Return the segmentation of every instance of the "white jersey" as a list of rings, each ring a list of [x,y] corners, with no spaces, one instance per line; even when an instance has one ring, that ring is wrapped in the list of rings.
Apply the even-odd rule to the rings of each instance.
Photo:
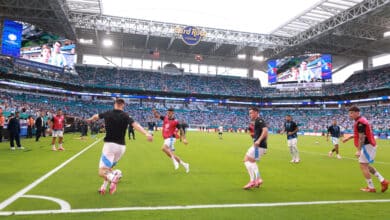
[[[221,134],[223,131],[223,127],[221,125],[218,129],[218,130]]]

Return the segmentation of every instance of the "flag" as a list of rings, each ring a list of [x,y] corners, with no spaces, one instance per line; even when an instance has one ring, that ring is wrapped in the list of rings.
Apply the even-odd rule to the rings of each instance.
[[[196,55],[195,56],[195,60],[199,62],[203,60],[203,56],[198,54]]]
[[[160,57],[160,52],[156,49],[154,50],[149,50],[149,55],[150,53],[151,58],[155,59],[159,59]]]

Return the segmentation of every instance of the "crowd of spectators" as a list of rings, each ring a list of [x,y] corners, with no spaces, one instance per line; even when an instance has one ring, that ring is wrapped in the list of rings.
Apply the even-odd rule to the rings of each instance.
[[[199,94],[214,96],[228,96],[272,99],[273,98],[284,98],[327,97],[338,96],[390,88],[390,65],[385,66],[377,69],[357,72],[351,75],[351,77],[341,84],[325,84],[318,89],[309,89],[305,86],[289,91],[283,91],[273,87],[261,87],[259,79],[227,76],[196,75],[187,73],[172,75],[156,71],[146,71],[138,69],[124,69],[109,67],[103,67],[83,65],[78,65],[75,67],[77,74],[65,72],[60,74],[44,70],[28,67],[13,63],[8,57],[0,57],[0,74],[12,74],[68,84],[75,85],[85,89],[92,88],[98,88],[122,90],[143,91],[173,93],[178,93],[195,96]]]
[[[184,121],[193,128],[205,127],[208,128],[216,128],[222,125],[226,129],[241,129],[245,130],[248,125],[248,113],[247,107],[215,104],[197,103],[186,103],[162,101],[150,101],[132,100],[127,103],[125,111],[144,126],[152,119],[151,109],[154,108],[163,113],[168,108],[172,107],[176,109],[176,116],[179,120]],[[22,118],[26,118],[30,115],[36,117],[39,110],[44,110],[48,118],[55,113],[56,109],[60,108],[69,116],[82,120],[89,117],[94,114],[106,111],[112,108],[112,100],[82,100],[76,97],[65,97],[45,94],[31,93],[24,93],[20,91],[8,92],[1,89],[0,104],[6,116],[13,112],[17,111],[21,112]],[[348,107],[343,106],[340,108],[336,107],[323,109],[318,107],[304,108],[265,108],[261,109],[261,115],[268,124],[271,131],[277,133],[283,126],[284,119],[287,114],[292,115],[293,119],[298,123],[301,131],[310,132],[325,132],[327,128],[333,120],[337,120],[340,126],[345,130],[350,131],[353,123],[348,117]],[[372,105],[361,106],[362,114],[370,120],[376,132],[383,132],[390,133],[390,104],[377,105]],[[159,126],[161,122],[156,121]]]

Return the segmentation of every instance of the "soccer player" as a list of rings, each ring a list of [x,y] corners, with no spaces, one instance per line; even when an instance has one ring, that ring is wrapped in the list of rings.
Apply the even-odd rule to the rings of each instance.
[[[354,140],[354,144],[357,149],[355,155],[358,159],[360,164],[360,168],[366,180],[368,186],[360,189],[361,191],[368,192],[376,192],[373,182],[371,178],[371,174],[375,175],[381,183],[381,191],[384,192],[388,189],[389,181],[384,178],[374,167],[368,164],[373,163],[376,155],[376,143],[372,129],[367,119],[360,115],[360,109],[356,106],[354,106],[349,109],[349,117],[355,121],[353,127],[355,133],[351,136],[343,139],[344,143],[353,138]]]
[[[178,169],[180,163],[185,169],[187,174],[190,171],[188,162],[187,164],[176,155],[174,154],[175,148],[174,149],[174,144],[176,140],[175,130],[179,128],[181,140],[184,144],[188,144],[185,134],[183,130],[179,125],[179,121],[174,118],[174,109],[170,107],[167,111],[167,115],[166,116],[162,116],[154,109],[152,109],[153,115],[154,113],[155,118],[160,118],[163,122],[162,129],[162,133],[164,140],[163,147],[162,145],[162,150],[170,159],[171,157],[175,169]]]
[[[114,103],[114,109],[103,113],[93,115],[91,118],[87,119],[88,123],[100,119],[104,119],[105,123],[106,133],[104,140],[104,145],[102,150],[102,154],[99,165],[99,176],[105,180],[99,190],[100,194],[104,195],[109,182],[111,182],[110,184],[109,193],[112,194],[116,191],[118,182],[120,177],[118,174],[113,172],[112,169],[118,162],[123,155],[126,149],[125,141],[126,129],[130,123],[134,128],[142,133],[146,136],[148,141],[152,141],[153,137],[139,125],[139,123],[134,121],[128,114],[124,112],[125,101],[122,99],[116,99]]]
[[[218,128],[218,131],[219,139],[222,139],[223,131],[223,127],[221,124]]]
[[[291,163],[299,163],[300,161],[299,153],[297,145],[297,133],[299,129],[297,125],[293,120],[292,122],[292,116],[290,115],[286,115],[286,120],[284,124],[284,129],[280,132],[282,133],[286,132],[287,136],[288,148],[289,146],[290,153],[292,157]]]
[[[51,120],[52,139],[52,149],[53,151],[57,151],[56,145],[55,144],[57,136],[58,138],[58,146],[59,146],[58,150],[62,151],[65,150],[62,145],[63,141],[64,126],[65,122],[65,118],[63,114],[61,109],[58,109],[56,114]]]
[[[262,156],[266,153],[267,147],[267,143],[268,129],[264,120],[260,118],[259,113],[259,109],[255,107],[251,107],[249,110],[249,115],[251,120],[254,124],[253,128],[254,130],[253,136],[252,136],[254,143],[248,150],[245,156],[244,160],[244,164],[246,167],[250,177],[249,183],[244,186],[243,189],[249,189],[255,187],[259,187],[263,182],[262,178],[261,178],[258,166],[256,161],[259,161]]]
[[[333,120],[331,127],[330,125],[327,131],[328,131],[327,136],[327,141],[329,141],[329,133],[331,136],[332,143],[334,147],[328,154],[329,157],[332,157],[333,152],[336,152],[336,157],[339,159],[341,159],[341,157],[339,154],[339,138],[341,134],[340,129],[341,128],[337,125],[337,121],[335,120]]]

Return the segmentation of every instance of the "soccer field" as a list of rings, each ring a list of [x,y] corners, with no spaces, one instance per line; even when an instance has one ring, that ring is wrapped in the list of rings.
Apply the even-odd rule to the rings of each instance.
[[[65,152],[52,152],[50,145],[51,138],[47,137],[36,143],[34,139],[22,139],[23,150],[10,151],[8,142],[0,143],[1,182],[0,207],[5,207],[0,211],[0,215],[9,215],[6,219],[41,219],[53,218],[57,220],[74,218],[79,219],[212,219],[353,219],[361,218],[380,219],[390,219],[390,191],[380,193],[380,183],[373,177],[378,193],[366,193],[358,190],[366,184],[354,155],[355,151],[352,141],[341,145],[341,154],[344,159],[328,158],[327,153],[331,148],[331,144],[323,137],[299,136],[298,143],[301,155],[301,164],[291,164],[289,154],[284,135],[270,135],[268,143],[269,150],[259,163],[260,171],[265,183],[259,188],[246,191],[241,188],[250,180],[242,161],[251,141],[248,134],[224,133],[223,140],[219,139],[217,133],[190,132],[187,137],[190,144],[186,146],[179,142],[176,143],[176,153],[186,162],[190,163],[190,173],[186,173],[182,166],[178,170],[174,170],[172,162],[161,152],[162,138],[158,131],[153,142],[147,142],[145,137],[137,133],[136,140],[127,141],[127,150],[117,167],[123,174],[116,193],[112,195],[107,194],[103,196],[97,193],[102,181],[97,172],[103,141],[102,134],[96,139],[79,140],[77,135],[69,134],[65,136]],[[375,166],[386,178],[390,179],[390,142],[386,140],[379,140]]]

